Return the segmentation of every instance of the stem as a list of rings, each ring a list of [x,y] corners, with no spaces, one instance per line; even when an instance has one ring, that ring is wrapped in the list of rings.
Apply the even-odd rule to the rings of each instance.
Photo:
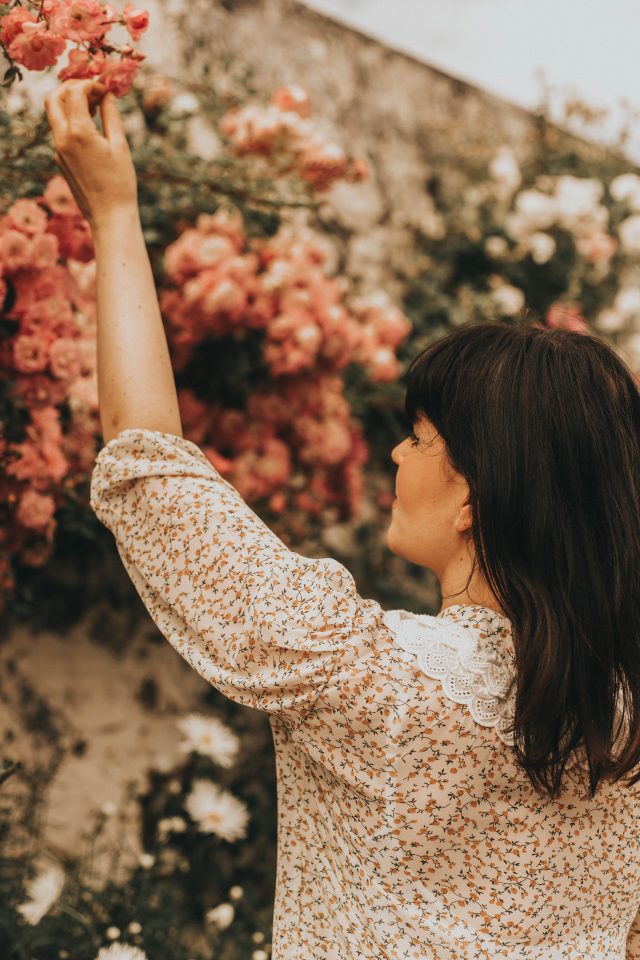
[[[63,903],[58,903],[58,909],[63,913],[71,917],[84,926],[90,935],[96,948],[100,948],[101,942],[95,933],[92,924],[84,917],[72,907]]]

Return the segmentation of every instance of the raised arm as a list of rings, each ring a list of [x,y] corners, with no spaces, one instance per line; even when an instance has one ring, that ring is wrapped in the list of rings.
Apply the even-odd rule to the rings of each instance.
[[[175,383],[152,272],[139,218],[136,175],[115,98],[94,80],[70,80],[62,84],[44,103],[53,132],[58,161],[78,205],[91,226],[96,258],[98,336],[98,391],[103,438],[106,443],[124,429],[137,428],[155,430],[182,436]],[[99,101],[104,135],[100,134],[92,119],[91,111]]]

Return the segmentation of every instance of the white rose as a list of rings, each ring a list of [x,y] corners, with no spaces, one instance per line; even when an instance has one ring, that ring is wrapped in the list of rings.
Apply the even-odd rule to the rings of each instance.
[[[518,187],[522,178],[520,168],[518,162],[512,149],[507,146],[502,146],[495,155],[489,165],[489,172],[492,178],[499,183],[512,191]]]
[[[640,314],[640,287],[622,287],[619,291],[614,302],[613,308],[620,313],[626,318]]]
[[[526,190],[517,195],[515,206],[515,212],[527,223],[530,232],[548,229],[556,221],[557,215],[556,199],[534,190]]]
[[[210,125],[206,122],[202,116],[198,114],[191,116],[187,124],[187,141],[191,152],[205,161],[211,161],[215,159],[221,151],[221,141]]]
[[[228,928],[234,920],[235,912],[233,905],[229,903],[221,903],[216,907],[208,911],[205,916],[206,921],[214,926],[219,930],[224,930]]]
[[[603,332],[608,333],[613,333],[618,332],[626,326],[626,320],[623,314],[612,308],[601,310],[595,321],[596,327]]]
[[[628,218],[621,223],[619,227],[619,233],[621,245],[624,251],[632,256],[640,254],[640,213]]]
[[[169,105],[169,109],[172,114],[192,114],[197,112],[200,108],[200,104],[198,98],[192,93],[186,91],[171,98]]]
[[[612,198],[618,202],[626,203],[633,211],[640,211],[640,176],[633,173],[628,173],[617,176],[611,183],[609,188]]]
[[[556,184],[555,196],[559,219],[564,226],[568,226],[577,219],[587,217],[594,213],[604,192],[604,186],[598,178],[579,178],[567,175],[559,177]]]
[[[532,231],[529,220],[523,215],[519,213],[509,213],[505,219],[505,231],[510,238],[518,242],[524,242]]]
[[[525,305],[525,297],[523,291],[516,287],[506,284],[493,291],[492,298],[495,308],[502,314],[508,316],[513,316],[519,312]]]
[[[556,243],[553,237],[546,233],[540,232],[536,232],[529,237],[528,247],[534,262],[540,265],[547,263],[553,256],[556,250]]]

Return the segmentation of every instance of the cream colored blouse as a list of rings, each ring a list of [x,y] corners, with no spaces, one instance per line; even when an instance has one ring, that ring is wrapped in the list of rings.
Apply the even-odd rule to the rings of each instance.
[[[482,607],[451,606],[436,617],[384,609],[359,595],[352,575],[334,559],[309,559],[289,550],[257,516],[193,443],[177,436],[143,429],[126,429],[100,450],[91,481],[91,507],[113,534],[124,565],[159,630],[198,673],[233,701],[267,712],[273,729],[278,775],[278,859],[273,941],[273,960],[623,960],[640,956],[640,789],[602,783],[594,800],[585,798],[575,767],[569,771],[562,796],[554,801],[537,795],[517,763],[506,732],[512,705],[504,698],[515,663],[509,621]]]

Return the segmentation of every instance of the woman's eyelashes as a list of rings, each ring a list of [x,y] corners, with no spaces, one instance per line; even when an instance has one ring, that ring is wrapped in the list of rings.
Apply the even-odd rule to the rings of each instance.
[[[411,431],[409,437],[411,444],[413,447],[417,447],[420,443],[420,439],[416,436],[414,431]]]

